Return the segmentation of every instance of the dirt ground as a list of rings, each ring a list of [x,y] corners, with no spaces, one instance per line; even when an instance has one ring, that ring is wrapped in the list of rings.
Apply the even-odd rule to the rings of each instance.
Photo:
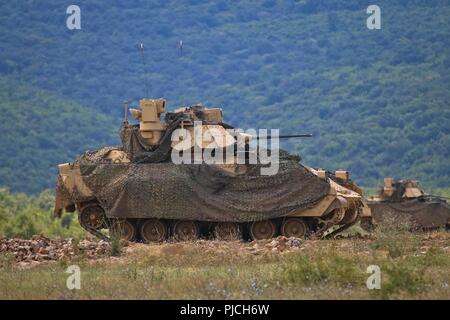
[[[369,299],[411,299],[450,299],[450,233],[443,231],[422,233],[407,233],[373,234],[369,236],[327,240],[308,240],[280,237],[264,241],[244,242],[235,241],[231,242],[201,240],[194,242],[169,242],[160,244],[120,243],[114,247],[105,242],[92,239],[49,239],[43,236],[36,236],[29,240],[1,238],[0,243],[0,298],[79,299],[171,299],[175,298],[224,299],[341,299],[346,298]],[[66,270],[69,265],[80,266],[83,277],[81,290],[69,290],[66,286]],[[367,290],[366,281],[369,275],[366,270],[369,265],[379,265],[382,271],[382,286],[380,290]]]
[[[77,240],[71,239],[51,239],[42,235],[37,235],[28,240],[13,238],[0,238],[0,255],[9,257],[15,261],[17,267],[24,268],[47,264],[57,261],[70,261],[76,257],[82,257],[93,262],[97,260],[126,261],[132,258],[143,254],[152,256],[165,255],[169,256],[177,253],[194,249],[217,255],[231,253],[244,256],[260,256],[281,255],[291,252],[310,252],[330,246],[338,248],[344,252],[356,255],[368,255],[372,252],[369,250],[370,244],[376,242],[375,235],[359,236],[329,240],[308,240],[293,238],[287,238],[282,236],[268,240],[252,241],[222,241],[200,240],[193,242],[167,242],[160,244],[149,244],[126,242],[120,242],[120,253],[115,256],[111,254],[111,245],[105,241],[92,238]],[[431,248],[440,247],[445,253],[450,254],[450,232],[429,232],[427,233],[417,233],[413,235],[419,242],[418,247],[421,253],[425,253]],[[389,254],[388,249],[378,250],[378,254]]]

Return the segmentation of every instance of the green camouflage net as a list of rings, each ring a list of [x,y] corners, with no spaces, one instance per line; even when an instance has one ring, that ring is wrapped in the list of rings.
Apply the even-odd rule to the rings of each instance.
[[[412,228],[430,228],[445,227],[450,221],[450,207],[444,200],[422,197],[424,198],[413,199],[396,202],[390,202],[370,203],[369,205],[372,211],[372,215],[376,221],[382,222],[384,217],[390,215],[394,217],[399,217],[404,220],[408,220],[410,223]]]
[[[248,221],[268,219],[283,216],[295,209],[310,207],[319,201],[328,193],[329,185],[320,179],[286,154],[280,160],[280,166],[278,174],[271,176],[263,176],[259,174],[259,166],[250,166],[246,174],[233,176],[217,167],[204,164],[198,165],[176,165],[170,162],[158,163],[102,164],[80,164],[81,172],[84,181],[95,194],[108,216],[126,218],[150,218],[187,219],[207,221]]]
[[[122,140],[122,150],[127,153],[132,162],[119,164],[107,163],[103,159],[111,148],[104,148],[82,154],[76,161],[79,166],[84,183],[94,192],[95,196],[109,217],[130,218],[156,218],[213,221],[227,221],[242,222],[268,219],[283,216],[294,210],[313,206],[329,193],[329,184],[312,173],[299,163],[299,157],[280,150],[278,174],[266,176],[260,174],[261,164],[247,165],[245,174],[232,175],[218,166],[203,164],[190,164],[176,165],[170,161],[170,135],[182,119],[177,116],[169,125],[165,135],[161,138],[159,146],[153,147],[146,145],[136,126],[125,125],[120,132]],[[68,196],[60,180],[57,186],[57,197],[62,204],[93,200],[80,198],[80,193],[75,190]]]

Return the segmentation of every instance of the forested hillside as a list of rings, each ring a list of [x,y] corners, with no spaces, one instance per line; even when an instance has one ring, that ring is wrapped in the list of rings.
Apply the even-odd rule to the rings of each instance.
[[[347,1],[312,0],[218,1],[146,1],[142,0],[76,1],[81,9],[81,30],[67,30],[66,25],[66,3],[46,0],[30,1],[0,3],[0,119],[3,131],[0,143],[4,154],[0,160],[0,184],[16,191],[36,192],[52,186],[56,163],[70,160],[83,149],[116,142],[115,131],[120,124],[121,104],[124,99],[136,101],[145,95],[144,80],[148,80],[150,97],[166,97],[170,108],[196,103],[224,108],[227,122],[245,128],[280,128],[282,133],[312,133],[315,137],[282,144],[301,155],[307,164],[332,169],[345,168],[351,170],[353,178],[363,186],[373,186],[384,176],[419,179],[428,187],[448,187],[450,179],[450,2],[437,0]],[[381,6],[382,30],[368,30],[366,8],[370,3]],[[143,65],[138,47],[141,41],[145,44]],[[182,53],[179,47],[180,39],[184,43]]]
[[[36,193],[44,189],[53,187],[56,178],[57,164],[72,161],[76,155],[85,150],[91,150],[106,144],[117,144],[115,138],[117,130],[114,125],[119,126],[120,120],[97,113],[91,108],[83,107],[72,101],[65,100],[53,94],[40,89],[33,88],[4,77],[0,77],[0,107],[1,133],[0,148],[2,152],[0,159],[0,177],[1,185],[16,191],[20,190],[30,193]]]
[[[79,237],[85,234],[79,225],[75,213],[64,213],[61,219],[54,217],[53,212],[54,196],[51,191],[47,190],[37,195],[31,196],[21,193],[17,193],[13,194],[4,188],[0,188],[0,236],[28,238],[37,234],[45,234],[52,237]]]

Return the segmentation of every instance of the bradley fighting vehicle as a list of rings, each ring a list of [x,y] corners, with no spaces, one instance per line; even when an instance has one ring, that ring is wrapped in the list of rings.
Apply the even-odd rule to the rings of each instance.
[[[361,190],[349,180],[349,173],[343,170],[333,173],[320,169],[315,169],[302,165],[299,157],[282,151],[251,147],[265,141],[291,136],[257,136],[246,134],[223,122],[222,109],[197,106],[184,107],[171,112],[165,112],[166,102],[162,99],[142,99],[138,110],[125,108],[125,121],[120,130],[122,145],[117,147],[106,147],[84,153],[73,162],[59,165],[56,190],[55,216],[61,216],[62,210],[70,212],[77,211],[81,227],[102,239],[114,234],[131,241],[158,242],[170,238],[181,240],[192,240],[201,237],[215,237],[223,239],[265,239],[280,235],[288,237],[322,237],[329,236],[355,223],[363,212]],[[232,156],[222,162],[218,161],[207,164],[203,161],[206,156],[222,157],[221,151]],[[267,167],[267,159],[279,153],[272,161],[277,170],[271,174],[261,174]],[[129,111],[139,124],[129,124],[127,116]],[[181,154],[185,158],[182,164],[175,161]],[[265,157],[259,151],[268,151]]]
[[[416,180],[403,180],[397,181],[390,177],[384,179],[384,183],[383,187],[379,188],[377,195],[368,199],[368,204],[370,208],[374,222],[381,222],[388,215],[409,223],[411,229],[432,229],[442,227],[450,228],[450,205],[443,199],[437,196],[427,195],[420,187]],[[373,221],[363,220],[365,227],[373,225]]]

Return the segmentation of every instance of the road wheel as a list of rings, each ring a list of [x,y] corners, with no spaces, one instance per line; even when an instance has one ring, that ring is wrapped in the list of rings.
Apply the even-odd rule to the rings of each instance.
[[[164,241],[167,235],[167,229],[164,223],[161,221],[157,219],[151,219],[143,222],[140,228],[140,234],[143,241],[147,243],[154,242],[160,242]]]
[[[92,205],[88,205],[81,209],[81,211],[79,215],[79,221],[82,226],[86,226],[93,229],[97,230],[103,228],[105,225],[105,216],[104,211],[99,205],[95,204],[90,204]]]
[[[241,237],[241,232],[240,227],[238,223],[228,222],[222,222],[220,223],[219,223],[215,226],[214,231],[216,239],[221,240],[228,240],[226,241],[235,240],[239,240]]]
[[[306,236],[307,230],[307,226],[303,219],[299,218],[286,218],[283,222],[281,228],[281,234],[286,237],[304,238]]]
[[[270,220],[265,220],[267,221],[257,221],[253,222],[250,226],[250,235],[253,240],[257,240],[268,239],[274,237],[276,233],[276,228],[274,223]]]
[[[196,222],[192,221],[183,221],[179,220],[181,221],[176,221],[173,227],[173,234],[176,240],[181,241],[192,241],[198,239],[200,235],[199,228]]]
[[[340,208],[337,208],[332,211],[324,216],[320,217],[319,220],[320,224],[322,224],[328,227],[335,225],[340,224],[343,219],[345,215],[345,211]]]
[[[358,217],[358,212],[356,208],[349,208],[345,213],[344,217],[340,223],[340,224],[344,224],[346,225],[355,222]]]
[[[137,232],[135,225],[129,221],[125,220],[119,220],[113,222],[111,228],[111,233],[113,237],[117,237],[124,240],[129,241],[131,241],[135,239]]]

